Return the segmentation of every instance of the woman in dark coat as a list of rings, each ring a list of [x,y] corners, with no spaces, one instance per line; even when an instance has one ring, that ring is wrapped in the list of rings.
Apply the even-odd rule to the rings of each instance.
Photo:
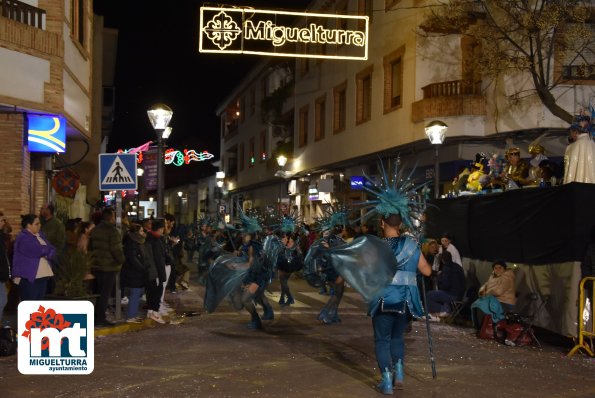
[[[136,224],[132,224],[124,239],[124,246],[125,262],[121,270],[122,286],[130,289],[129,300],[127,311],[127,323],[141,323],[142,319],[138,317],[138,311],[141,297],[145,290],[146,284],[149,279],[150,261],[151,260],[145,244],[146,234],[142,227]]]

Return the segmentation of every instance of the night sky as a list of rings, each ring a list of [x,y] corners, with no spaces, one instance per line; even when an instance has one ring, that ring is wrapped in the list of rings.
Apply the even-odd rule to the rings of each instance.
[[[148,0],[95,0],[94,12],[105,17],[105,26],[119,29],[119,34],[115,84],[116,92],[116,111],[113,131],[110,137],[108,152],[135,147],[155,138],[155,134],[148,120],[146,111],[152,104],[161,102],[170,106],[174,112],[170,125],[174,130],[167,144],[179,149],[207,150],[215,155],[214,161],[219,158],[219,123],[215,113],[216,109],[243,77],[248,69],[260,61],[261,57],[248,55],[202,54],[198,52],[199,9],[201,5],[213,6],[217,4],[191,0],[160,1]],[[211,162],[195,162],[174,171],[174,166],[167,166],[166,185],[173,186],[211,174],[213,169],[205,164]],[[247,6],[264,9],[275,9],[282,3],[284,8],[303,12],[311,0],[285,1],[246,0],[242,1],[229,1],[224,4]]]

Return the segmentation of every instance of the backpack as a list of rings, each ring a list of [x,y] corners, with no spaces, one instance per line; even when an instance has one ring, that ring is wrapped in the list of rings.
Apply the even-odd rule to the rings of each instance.
[[[0,356],[8,356],[15,355],[17,351],[17,334],[13,328],[6,326],[8,327],[0,328]]]

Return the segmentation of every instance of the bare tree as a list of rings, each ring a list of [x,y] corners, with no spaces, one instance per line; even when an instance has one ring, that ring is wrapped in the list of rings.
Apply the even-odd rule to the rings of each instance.
[[[468,68],[481,76],[495,79],[501,75],[522,72],[531,75],[534,90],[530,94],[536,93],[543,104],[552,114],[569,123],[573,122],[573,115],[559,105],[553,90],[561,84],[572,85],[576,80],[595,79],[595,51],[593,15],[593,0],[447,0],[433,9],[422,25],[425,34],[461,34],[469,36],[477,45],[479,49],[469,62],[473,64]],[[518,99],[528,92],[518,91],[512,96]]]

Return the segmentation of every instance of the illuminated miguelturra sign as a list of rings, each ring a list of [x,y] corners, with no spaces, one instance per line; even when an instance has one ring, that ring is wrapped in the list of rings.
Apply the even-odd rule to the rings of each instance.
[[[343,15],[260,10],[248,8],[230,8],[200,7],[200,29],[199,52],[222,53],[252,54],[314,58],[350,59],[366,60],[368,53],[368,17]]]

